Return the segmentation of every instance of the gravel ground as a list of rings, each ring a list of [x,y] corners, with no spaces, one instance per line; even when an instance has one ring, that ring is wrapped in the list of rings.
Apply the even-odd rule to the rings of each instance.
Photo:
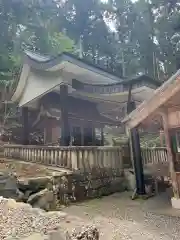
[[[146,201],[140,200],[133,201],[129,199],[130,193],[123,193],[121,194],[115,194],[111,196],[93,200],[79,204],[75,206],[71,206],[65,210],[68,214],[72,214],[82,218],[84,220],[89,220],[98,227],[100,231],[101,237],[100,239],[107,240],[111,239],[116,240],[116,239],[131,240],[173,240],[180,239],[180,218],[176,216],[180,216],[180,211],[175,210],[173,211],[166,196],[163,196],[159,198],[152,198]]]
[[[46,235],[50,232],[57,229],[62,221],[65,221],[66,215],[65,213],[59,212],[51,212],[47,213],[39,209],[33,209],[30,205],[21,203],[17,203],[13,200],[8,200],[1,197],[0,200],[0,239],[6,239],[11,236],[11,239],[20,239],[23,237],[31,235],[33,233],[40,233],[44,235]]]
[[[30,206],[26,204],[17,204],[12,200],[10,201],[0,198],[0,239],[8,239],[9,235],[13,239],[23,239],[23,237],[30,235],[35,232],[47,235],[47,234],[53,230],[57,230],[60,226],[61,231],[70,231],[74,228],[80,228],[85,225],[96,225],[100,232],[100,239],[107,240],[161,240],[173,240],[180,239],[180,215],[180,211],[176,210],[173,211],[167,198],[163,196],[162,198],[152,198],[146,201],[140,200],[132,201],[129,197],[130,193],[124,193],[120,194],[115,194],[101,199],[97,199],[70,206],[64,209],[66,213],[58,212],[45,213],[44,211],[38,209],[34,209]]]

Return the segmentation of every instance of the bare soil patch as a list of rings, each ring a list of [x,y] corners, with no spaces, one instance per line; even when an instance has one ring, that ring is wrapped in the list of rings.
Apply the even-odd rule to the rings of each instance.
[[[0,172],[11,172],[15,173],[18,178],[27,178],[38,177],[51,176],[53,172],[54,171],[50,170],[47,166],[39,165],[41,164],[27,163],[23,162],[12,159],[7,159],[1,158],[0,161]]]

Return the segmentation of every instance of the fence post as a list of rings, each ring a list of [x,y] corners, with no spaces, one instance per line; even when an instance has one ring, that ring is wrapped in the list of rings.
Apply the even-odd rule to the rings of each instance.
[[[71,155],[71,164],[72,170],[78,170],[79,166],[78,167],[79,163],[78,165],[79,159],[78,157],[79,153],[78,155],[78,150],[74,150],[73,148]]]

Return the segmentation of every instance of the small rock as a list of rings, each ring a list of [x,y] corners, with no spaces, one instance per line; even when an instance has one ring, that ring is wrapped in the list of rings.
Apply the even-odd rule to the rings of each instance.
[[[47,188],[48,183],[51,183],[51,178],[49,177],[36,177],[32,178],[27,179],[29,180],[26,179],[22,180],[22,178],[19,182],[19,189],[24,192],[29,191],[33,192],[37,192],[43,189]]]
[[[126,182],[126,186],[127,190],[134,190],[136,187],[136,181],[135,176],[133,171],[129,170],[125,170],[124,173]]]
[[[99,232],[96,227],[92,226],[88,226],[86,227],[79,232],[76,231],[76,230],[71,234],[68,233],[66,239],[69,240],[81,240],[79,239],[84,240],[99,240]]]
[[[13,198],[17,200],[18,200],[20,196],[21,199],[22,194],[20,194],[18,187],[18,181],[16,175],[11,173],[2,173],[1,171],[0,176],[0,195],[6,198]]]
[[[28,191],[25,191],[24,195],[24,199],[27,201],[30,196],[32,192],[31,190],[26,190]]]
[[[31,204],[33,207],[37,207],[41,208],[45,210],[49,210],[51,206],[54,202],[55,198],[53,191],[51,191],[46,188],[46,189],[43,190],[37,193],[31,195],[28,199],[27,203]]]
[[[25,198],[25,196],[23,192],[21,192],[18,188],[16,192],[17,196],[16,200],[19,201],[23,201]]]
[[[18,189],[17,184],[18,183],[17,178],[15,175],[11,174],[7,175],[9,176],[4,176],[6,182],[4,188],[4,189],[9,190],[17,190]]]

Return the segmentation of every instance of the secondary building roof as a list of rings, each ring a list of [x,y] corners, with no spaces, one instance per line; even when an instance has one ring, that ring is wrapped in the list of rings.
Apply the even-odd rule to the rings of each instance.
[[[137,126],[144,121],[149,118],[153,118],[154,116],[159,114],[163,109],[164,107],[168,109],[169,108],[174,108],[174,109],[180,106],[179,102],[180,86],[180,70],[178,70],[172,77],[161,86],[157,89],[154,92],[150,98],[146,100],[141,104],[131,113],[122,121],[125,123],[127,123],[130,128],[136,127]]]

